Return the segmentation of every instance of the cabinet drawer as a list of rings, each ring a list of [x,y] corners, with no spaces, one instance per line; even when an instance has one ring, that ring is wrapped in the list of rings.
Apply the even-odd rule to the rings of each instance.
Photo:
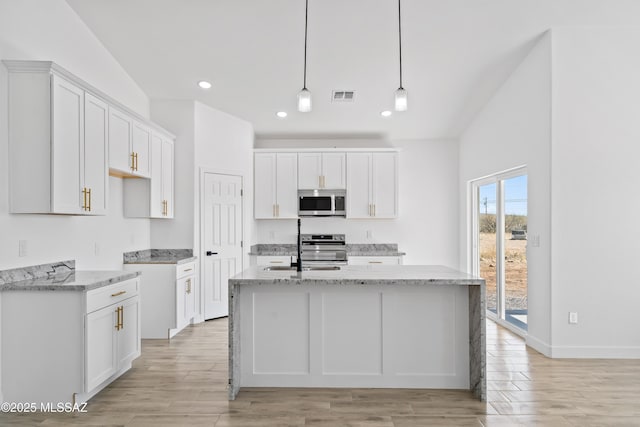
[[[182,265],[177,265],[176,270],[176,278],[180,278],[186,276],[195,274],[195,265],[194,261],[189,263],[181,264]]]
[[[348,256],[348,264],[351,265],[397,265],[401,264],[401,259],[397,256]]]
[[[139,294],[139,279],[135,278],[117,283],[104,287],[93,290],[87,292],[87,314],[112,304],[117,303],[125,299],[135,296]]]
[[[290,265],[291,261],[291,256],[257,256],[257,265],[262,266],[280,265],[282,266],[286,265]]]

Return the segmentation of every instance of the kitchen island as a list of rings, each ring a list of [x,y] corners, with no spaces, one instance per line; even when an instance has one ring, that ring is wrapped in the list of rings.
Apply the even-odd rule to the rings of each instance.
[[[483,279],[441,266],[374,265],[370,266],[341,266],[339,270],[315,270],[299,272],[288,270],[269,270],[262,266],[254,266],[229,279],[229,359],[230,380],[229,399],[234,400],[241,387],[336,387],[469,389],[481,400],[486,400],[485,355],[485,283]]]

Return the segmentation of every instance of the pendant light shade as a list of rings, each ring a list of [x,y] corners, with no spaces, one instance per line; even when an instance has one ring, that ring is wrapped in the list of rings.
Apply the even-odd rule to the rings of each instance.
[[[298,93],[298,111],[303,112],[310,112],[312,108],[312,104],[311,93],[308,89],[304,88]]]
[[[399,87],[395,93],[395,110],[400,112],[402,111],[406,111],[408,107],[408,96],[407,91],[403,88],[402,81],[402,52],[401,29],[401,0],[398,0],[398,17],[399,49]]]
[[[405,111],[407,110],[408,102],[408,98],[407,91],[403,88],[401,87],[396,90],[395,95],[395,110],[398,111]]]
[[[307,39],[308,17],[308,0],[305,0],[305,28],[304,51],[304,71],[303,86],[302,90],[298,94],[298,112],[310,112],[312,108],[311,92],[306,88],[306,80],[307,58]]]

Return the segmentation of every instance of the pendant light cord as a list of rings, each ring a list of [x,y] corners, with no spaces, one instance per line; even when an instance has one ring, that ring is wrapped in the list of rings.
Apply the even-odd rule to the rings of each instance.
[[[306,89],[306,80],[307,58],[307,37],[308,15],[308,0],[306,0],[305,11],[305,32],[304,53],[304,74],[303,85],[303,89]]]
[[[401,0],[398,0],[398,18],[399,26],[398,24],[399,34],[399,57],[400,87],[398,88],[402,89],[403,88],[402,81],[402,52],[401,31]]]

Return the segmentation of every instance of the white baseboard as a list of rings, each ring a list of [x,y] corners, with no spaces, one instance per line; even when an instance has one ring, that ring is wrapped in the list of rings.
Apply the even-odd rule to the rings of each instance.
[[[551,346],[547,343],[529,334],[528,334],[526,338],[526,345],[532,348],[547,357],[551,357]]]
[[[553,346],[551,349],[551,358],[569,358],[592,359],[640,359],[640,346]]]

